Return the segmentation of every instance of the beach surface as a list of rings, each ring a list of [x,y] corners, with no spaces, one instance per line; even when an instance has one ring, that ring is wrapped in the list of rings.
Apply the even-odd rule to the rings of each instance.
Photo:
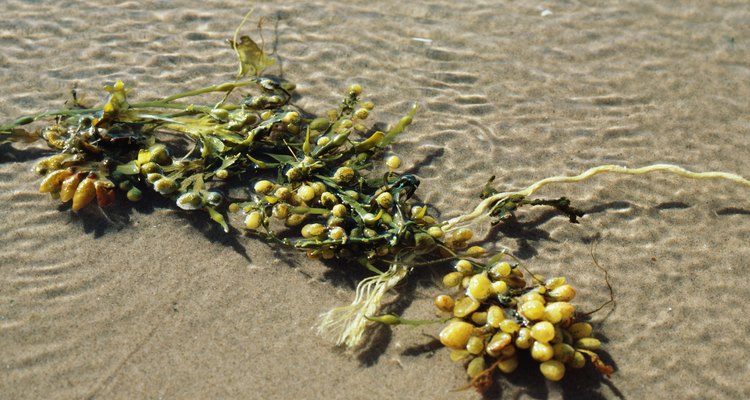
[[[280,60],[270,71],[298,84],[297,106],[320,115],[337,106],[348,85],[358,82],[376,106],[370,120],[385,124],[395,122],[417,101],[420,111],[392,152],[403,159],[402,171],[420,176],[419,198],[447,219],[472,209],[490,175],[500,190],[518,189],[547,176],[576,174],[599,164],[638,166],[669,162],[697,171],[727,171],[750,177],[750,9],[745,1],[623,2],[605,6],[595,1],[544,2],[538,1],[313,1],[259,2],[243,33],[259,39],[256,23],[262,16],[264,47]],[[188,214],[165,204],[119,204],[102,212],[92,206],[77,214],[37,190],[41,178],[32,173],[33,164],[50,153],[40,144],[4,144],[0,154],[0,397],[10,399],[234,398],[239,399],[480,399],[474,390],[454,391],[468,382],[462,364],[450,362],[448,350],[434,346],[438,325],[376,329],[367,348],[345,352],[314,333],[320,313],[351,302],[359,272],[336,268],[243,235],[225,235],[200,214]],[[578,289],[577,306],[591,311],[609,298],[604,278],[591,255],[609,272],[616,303],[593,315],[594,329],[615,372],[609,380],[589,370],[569,374],[562,383],[545,382],[533,362],[500,379],[487,398],[542,399],[747,398],[750,394],[750,320],[746,314],[750,295],[750,190],[724,181],[690,181],[660,172],[644,176],[601,176],[582,184],[550,186],[538,193],[543,197],[567,197],[587,214],[576,224],[547,208],[521,209],[515,219],[493,232],[492,242],[510,249],[530,270],[547,277],[563,275]],[[235,56],[226,43],[250,6],[246,1],[4,1],[0,6],[0,120],[63,106],[74,87],[84,103],[97,104],[105,97],[101,87],[121,78],[140,101],[231,80],[236,72]],[[432,303],[443,270],[417,271],[389,298],[406,318],[427,319],[437,316]]]

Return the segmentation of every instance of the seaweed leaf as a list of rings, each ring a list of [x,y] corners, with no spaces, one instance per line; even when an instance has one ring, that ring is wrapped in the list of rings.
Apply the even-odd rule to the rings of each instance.
[[[275,64],[277,59],[267,56],[259,46],[248,36],[242,36],[238,42],[234,40],[229,41],[238,57],[239,63],[239,70],[236,79],[240,79],[251,73],[258,77],[267,68]]]
[[[123,164],[117,166],[115,170],[118,173],[125,175],[135,175],[139,174],[140,170],[138,165],[135,160],[134,160],[127,163]]]
[[[227,223],[223,215],[212,207],[206,207],[211,219],[216,222],[220,224],[225,232],[227,233],[229,232],[229,228]]]
[[[239,158],[241,154],[238,153],[233,156],[231,156],[224,158],[221,165],[218,169],[219,170],[223,170],[227,169],[233,165]]]
[[[270,163],[264,162],[253,157],[249,155],[245,156],[259,168],[264,169],[268,169],[276,167],[280,164],[276,163]]]
[[[274,159],[280,163],[287,164],[289,164],[295,162],[295,158],[291,156],[287,155],[272,154],[268,154],[266,155]]]
[[[235,31],[233,37],[229,42],[238,57],[239,65],[239,69],[236,78],[238,80],[246,76],[251,70],[255,76],[259,76],[266,68],[276,63],[276,59],[267,57],[260,46],[247,36],[242,36],[238,43],[237,39],[239,32],[244,25],[248,18],[254,11],[254,4],[250,11],[245,15]]]
[[[184,179],[183,180],[180,186],[180,191],[184,192],[188,190],[192,184],[192,191],[196,192],[200,192],[203,188],[204,180],[202,174],[196,173]]]
[[[398,134],[402,133],[407,126],[410,125],[417,110],[417,104],[414,104],[409,112],[405,116],[401,118],[397,124],[390,129],[380,141],[376,147],[383,148],[390,144],[395,139]]]
[[[224,152],[225,146],[223,142],[219,139],[213,136],[207,135],[201,136],[202,147],[201,156],[204,158],[214,158],[219,157],[220,154]]]
[[[40,137],[38,133],[26,130],[22,128],[11,128],[6,131],[1,129],[0,134],[9,135],[5,138],[0,140],[0,144],[11,142],[17,142],[30,143],[35,141],[39,139]]]
[[[488,180],[485,185],[481,192],[480,197],[482,199],[488,198],[497,193],[497,190],[492,187],[491,185],[494,181],[496,179],[495,175],[492,175]]]
[[[310,138],[310,126],[308,125],[306,132],[305,138],[302,149],[305,156],[309,156],[310,154],[311,149]]]
[[[124,84],[121,80],[117,80],[113,86],[105,86],[104,89],[111,94],[102,109],[102,115],[100,119],[94,122],[94,126],[106,126],[123,115],[130,107],[127,101],[127,91]]]

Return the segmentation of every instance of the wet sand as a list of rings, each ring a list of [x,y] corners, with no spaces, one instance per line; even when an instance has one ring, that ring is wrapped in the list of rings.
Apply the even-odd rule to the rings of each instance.
[[[603,7],[594,2],[350,2],[311,1],[257,4],[255,16],[263,16],[266,47],[275,51],[286,78],[298,84],[298,106],[320,114],[337,105],[348,84],[360,83],[376,106],[372,121],[393,123],[416,101],[421,105],[413,126],[392,151],[403,158],[405,170],[422,178],[419,197],[449,218],[472,208],[490,174],[503,189],[519,188],[547,176],[578,173],[597,164],[643,165],[668,162],[698,171],[723,170],[750,176],[750,8],[742,1],[687,2],[662,6],[636,0]],[[77,215],[36,190],[40,179],[30,169],[46,153],[41,145],[1,145],[0,149],[0,397],[12,399],[56,398],[481,399],[473,391],[451,392],[467,382],[461,366],[448,360],[448,351],[429,345],[440,327],[378,329],[369,348],[351,355],[334,347],[312,331],[321,312],[352,301],[354,281],[350,274],[247,237],[225,235],[198,217],[161,205],[116,206],[104,216],[92,207]],[[548,209],[521,210],[517,221],[499,230],[494,241],[509,248],[534,271],[546,276],[565,275],[578,289],[577,305],[592,310],[609,297],[602,277],[589,252],[595,240],[597,262],[609,271],[618,306],[594,314],[595,329],[617,371],[607,380],[588,372],[569,375],[563,383],[546,383],[531,363],[499,383],[492,398],[740,398],[750,396],[746,304],[749,299],[750,219],[749,191],[724,182],[686,181],[661,173],[638,178],[603,176],[583,184],[548,187],[542,197],[566,196],[587,213],[576,225]],[[3,122],[23,114],[62,106],[72,88],[93,104],[103,96],[101,86],[122,78],[133,89],[132,98],[144,100],[232,79],[235,58],[225,43],[249,6],[239,1],[127,2],[7,0],[0,7],[0,116]],[[408,318],[431,318],[438,272],[421,271],[401,288],[398,307]],[[258,38],[252,22],[245,31]]]

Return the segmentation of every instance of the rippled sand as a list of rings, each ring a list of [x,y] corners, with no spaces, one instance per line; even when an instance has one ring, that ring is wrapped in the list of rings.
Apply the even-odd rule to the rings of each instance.
[[[374,121],[393,122],[416,101],[421,108],[408,134],[393,150],[403,158],[406,170],[422,177],[421,198],[449,217],[474,205],[482,185],[493,173],[503,188],[518,188],[552,174],[574,174],[602,162],[639,166],[660,162],[676,163],[698,171],[723,170],[750,176],[750,9],[744,1],[672,2],[666,7],[635,1],[604,7],[593,1],[556,2],[438,1],[424,3],[352,1],[338,3],[321,1],[258,3],[255,15],[266,17],[264,36],[267,48],[273,49],[287,78],[299,85],[299,107],[319,113],[336,106],[347,85],[358,81],[377,105]],[[353,356],[336,349],[312,332],[318,314],[352,299],[352,282],[321,264],[245,237],[226,237],[198,218],[161,206],[116,207],[108,212],[110,221],[91,208],[77,216],[36,190],[39,180],[30,169],[46,153],[41,146],[2,145],[0,152],[0,398],[342,398],[479,399],[472,391],[450,392],[466,382],[461,366],[449,361],[447,351],[428,346],[439,327],[380,329],[372,347]],[[549,187],[542,195],[567,196],[588,213],[577,226],[546,209],[522,210],[517,222],[500,229],[497,241],[513,250],[533,270],[546,276],[565,274],[579,289],[578,305],[590,310],[608,298],[604,282],[589,253],[595,238],[598,262],[610,272],[618,307],[595,314],[594,322],[616,371],[610,381],[589,373],[571,374],[563,384],[545,383],[536,372],[519,371],[501,382],[492,396],[506,398],[740,398],[750,396],[748,330],[750,211],[747,190],[719,182],[691,182],[659,174],[642,178],[604,176],[582,185]],[[5,0],[0,7],[0,119],[61,106],[74,86],[90,103],[100,100],[102,85],[121,78],[133,88],[133,98],[145,99],[228,80],[235,71],[233,54],[224,43],[249,7],[243,1],[130,2]],[[404,312],[410,318],[432,317],[433,276],[422,272],[403,288]]]

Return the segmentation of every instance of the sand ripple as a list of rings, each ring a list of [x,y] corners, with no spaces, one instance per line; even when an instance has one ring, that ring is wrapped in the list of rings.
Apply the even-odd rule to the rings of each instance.
[[[349,83],[360,83],[376,105],[375,122],[395,121],[417,101],[421,108],[409,133],[394,150],[404,159],[404,168],[422,179],[419,197],[449,217],[473,205],[484,182],[493,174],[500,189],[519,188],[545,176],[576,173],[599,163],[640,165],[669,161],[697,170],[727,170],[749,175],[750,97],[749,11],[742,1],[677,3],[631,2],[603,5],[583,2],[519,2],[479,1],[419,2],[312,1],[257,4],[256,15],[266,17],[264,37],[288,79],[299,84],[298,106],[318,114],[336,106]],[[318,313],[349,300],[349,287],[331,278],[324,266],[274,252],[269,247],[242,237],[233,241],[172,210],[118,209],[114,224],[92,211],[76,216],[36,190],[38,179],[29,171],[42,150],[34,148],[30,157],[3,144],[0,161],[0,387],[9,398],[153,398],[157,397],[248,398],[478,398],[470,392],[448,392],[464,382],[460,366],[451,364],[444,351],[413,354],[437,331],[397,329],[381,343],[383,355],[359,359],[343,356],[309,331]],[[569,197],[590,214],[575,226],[548,210],[528,210],[501,232],[501,241],[542,274],[567,274],[579,288],[582,307],[590,309],[607,299],[600,273],[589,258],[590,241],[598,237],[597,257],[612,275],[618,308],[594,318],[618,369],[611,386],[579,380],[563,385],[546,385],[532,376],[514,376],[503,387],[505,397],[625,397],[736,398],[747,397],[748,321],[743,310],[750,295],[746,261],[750,257],[747,191],[719,183],[696,184],[657,175],[643,179],[603,177],[580,186],[549,187],[541,195]],[[75,87],[86,104],[100,101],[102,85],[122,78],[139,100],[233,79],[234,57],[224,42],[249,6],[241,1],[126,2],[70,0],[60,2],[7,0],[0,7],[0,83],[0,115],[4,121],[23,113],[61,106]],[[406,310],[408,317],[430,317],[430,289],[420,289],[420,297]]]

